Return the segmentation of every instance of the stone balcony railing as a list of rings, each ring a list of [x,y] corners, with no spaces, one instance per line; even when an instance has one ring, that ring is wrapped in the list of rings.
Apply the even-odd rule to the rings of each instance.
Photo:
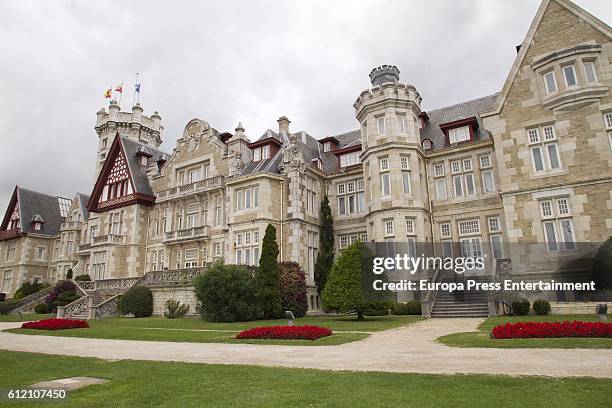
[[[84,243],[86,244],[82,244],[78,245],[78,248],[77,253],[85,252],[90,250],[92,246],[92,243]]]
[[[210,178],[183,185],[174,187],[160,191],[156,194],[157,202],[161,202],[180,197],[188,196],[189,195],[221,188],[225,186],[225,176],[217,176]]]
[[[80,230],[82,226],[82,222],[80,221],[67,221],[62,223],[60,228],[62,231],[71,230]]]
[[[210,226],[199,226],[190,228],[167,232],[164,235],[163,243],[167,243],[196,239],[205,238],[210,236]]]
[[[121,235],[111,234],[107,234],[109,235],[100,235],[93,238],[92,246],[93,245],[94,246],[108,244],[123,244],[125,236]]]

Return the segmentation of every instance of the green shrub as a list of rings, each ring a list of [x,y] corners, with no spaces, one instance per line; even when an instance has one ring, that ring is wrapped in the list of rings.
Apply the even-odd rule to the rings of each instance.
[[[550,304],[548,301],[544,300],[535,300],[532,306],[534,311],[537,315],[548,315],[551,309]]]
[[[2,302],[6,300],[6,293],[1,293],[0,291],[0,302]]]
[[[200,302],[199,309],[202,319],[213,322],[226,322],[247,321],[257,319],[260,308],[258,302],[256,281],[251,271],[242,266],[234,265],[225,265],[221,262],[216,262],[204,274],[194,278],[194,285],[197,296]]]
[[[525,299],[520,299],[522,300],[512,302],[512,310],[513,314],[518,315],[526,315],[529,313],[530,307],[530,303],[529,301]]]
[[[364,316],[382,316],[390,314],[388,309],[365,309],[363,313]]]
[[[131,288],[123,295],[119,301],[119,309],[122,314],[133,314],[136,318],[152,316],[153,311],[153,296],[151,291],[149,288],[142,286],[136,286]]]
[[[45,314],[48,312],[47,309],[47,305],[44,303],[40,303],[35,306],[35,313],[40,314]]]
[[[8,315],[15,307],[19,300],[15,299],[10,299],[0,303],[0,315]]]
[[[421,305],[419,301],[410,301],[406,303],[397,303],[393,305],[392,313],[395,315],[422,315]]]
[[[58,282],[49,293],[46,297],[45,300],[47,307],[48,312],[55,313],[58,305],[61,306],[68,304],[77,299],[79,296],[75,297],[76,293],[76,287],[73,282],[67,280],[63,280]],[[71,295],[65,295],[59,300],[60,295],[68,291]]]
[[[164,316],[171,319],[184,317],[189,309],[189,305],[183,304],[182,306],[179,301],[172,299],[168,299],[165,303],[165,307]]]
[[[76,281],[91,281],[91,279],[89,275],[87,274],[80,274],[82,275],[78,275],[73,279]]]
[[[66,279],[72,279],[73,277],[73,273],[72,269],[69,269],[66,274]]]
[[[292,311],[295,317],[302,317],[306,314],[308,306],[305,277],[304,273],[298,264],[294,262],[283,262],[279,264],[279,284],[281,296],[281,302],[283,311]]]
[[[24,282],[19,289],[18,288],[13,297],[15,299],[22,299],[28,296],[48,287],[48,284],[36,282],[32,283],[28,282]]]
[[[66,291],[61,293],[60,293],[55,300],[54,303],[55,306],[64,306],[69,304],[80,298],[80,296],[76,294],[76,291]]]

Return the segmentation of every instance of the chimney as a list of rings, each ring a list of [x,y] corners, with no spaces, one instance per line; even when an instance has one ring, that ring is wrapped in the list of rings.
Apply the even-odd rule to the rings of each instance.
[[[279,133],[286,132],[284,133],[289,134],[289,127],[290,121],[286,116],[282,116],[277,120],[279,127]]]

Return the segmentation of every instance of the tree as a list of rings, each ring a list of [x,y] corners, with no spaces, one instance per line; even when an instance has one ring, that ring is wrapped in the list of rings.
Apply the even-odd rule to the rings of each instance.
[[[295,317],[301,317],[305,315],[308,307],[305,274],[298,264],[294,262],[281,262],[279,265],[279,280],[282,306],[283,310],[288,310],[292,311]]]
[[[278,318],[282,317],[282,312],[281,299],[279,285],[279,275],[277,258],[279,253],[278,246],[276,240],[276,231],[274,227],[269,224],[266,229],[262,244],[262,253],[260,259],[257,275],[257,287],[259,300],[264,314],[264,318]]]
[[[194,280],[194,287],[200,304],[199,311],[203,320],[215,322],[231,322],[256,320],[259,309],[257,294],[256,282],[250,270],[243,266],[237,265],[224,265],[222,261],[216,261],[204,274],[197,276]]]
[[[592,272],[593,274],[593,280],[595,281],[597,290],[608,289],[612,289],[612,237],[610,237],[602,244],[593,260]]]
[[[120,299],[118,305],[119,310],[123,314],[132,314],[137,318],[151,316],[153,312],[153,295],[151,290],[144,286],[132,286]]]
[[[325,286],[331,269],[333,265],[334,255],[334,243],[333,220],[328,198],[325,194],[320,207],[321,219],[320,242],[319,250],[314,270],[314,276],[317,288],[320,294],[323,292]]]
[[[323,305],[326,309],[344,313],[348,313],[352,312],[357,313],[358,320],[363,320],[363,312],[366,307],[366,301],[364,295],[362,283],[363,263],[362,254],[363,244],[358,241],[342,251],[336,262],[332,268],[329,277],[322,294]]]

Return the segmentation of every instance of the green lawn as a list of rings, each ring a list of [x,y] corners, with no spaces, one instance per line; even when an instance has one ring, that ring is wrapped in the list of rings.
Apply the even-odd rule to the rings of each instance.
[[[575,320],[584,321],[597,321],[597,315],[548,315],[542,316],[530,315],[528,316],[500,316],[488,318],[478,327],[479,331],[475,332],[469,332],[455,333],[440,337],[437,341],[450,346],[461,347],[513,348],[612,348],[612,338],[556,338],[534,339],[491,339],[489,334],[492,328],[499,324],[531,321],[563,321],[567,320],[571,321]]]
[[[273,368],[247,366],[133,361],[107,361],[98,359],[0,351],[0,389],[24,387],[37,382],[73,376],[89,376],[109,379],[108,383],[84,388],[70,393],[68,402],[58,405],[62,407],[248,407],[437,407],[471,408],[486,407],[609,407],[612,379],[575,378],[518,377],[481,375],[431,375],[366,372],[336,372],[305,369]],[[36,403],[26,402],[21,404],[3,404],[7,406],[34,407]]]
[[[56,331],[47,331],[24,329],[16,329],[6,330],[14,333],[52,336],[98,338],[134,340],[217,343],[283,344],[317,346],[336,345],[363,339],[367,337],[368,333],[351,333],[346,331],[373,332],[406,325],[420,320],[421,316],[401,316],[389,315],[368,317],[363,321],[359,321],[353,316],[343,316],[305,317],[296,319],[295,324],[300,325],[317,325],[330,328],[334,331],[334,335],[313,341],[305,340],[239,340],[233,339],[238,331],[248,328],[266,325],[286,325],[287,321],[283,319],[277,320],[262,320],[249,322],[231,323],[216,323],[206,322],[198,318],[169,319],[161,317],[139,318],[113,318],[89,321],[91,327],[87,329],[76,329]],[[213,331],[196,331],[198,330],[215,330]]]
[[[22,316],[16,315],[0,315],[0,322],[17,322],[22,321],[39,320],[51,318],[55,317],[55,314],[22,314]]]

